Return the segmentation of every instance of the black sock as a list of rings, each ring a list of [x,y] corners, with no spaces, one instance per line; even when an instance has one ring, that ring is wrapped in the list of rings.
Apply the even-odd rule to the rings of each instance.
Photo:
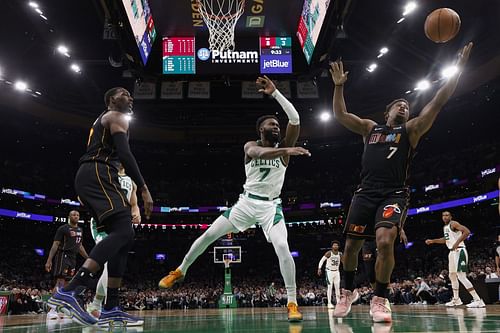
[[[110,310],[119,305],[119,293],[118,288],[112,288],[108,287],[107,290],[106,301],[104,307],[104,309],[109,311]]]
[[[69,291],[76,291],[78,295],[79,294],[87,288],[92,286],[94,278],[95,278],[95,274],[91,272],[87,269],[83,267],[81,267],[66,287],[65,286],[62,290],[66,292]]]
[[[354,281],[355,271],[344,271],[345,285],[345,289],[352,291],[354,290]]]
[[[375,287],[375,293],[374,291],[375,296],[386,298],[388,298],[388,283],[381,283],[377,281]]]

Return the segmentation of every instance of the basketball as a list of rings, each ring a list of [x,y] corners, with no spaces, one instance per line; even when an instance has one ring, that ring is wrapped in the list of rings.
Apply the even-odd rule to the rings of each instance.
[[[449,8],[440,8],[435,10],[430,14],[426,18],[424,26],[425,34],[429,39],[436,43],[444,43],[449,41],[455,37],[459,31],[461,23],[459,15],[453,10]]]

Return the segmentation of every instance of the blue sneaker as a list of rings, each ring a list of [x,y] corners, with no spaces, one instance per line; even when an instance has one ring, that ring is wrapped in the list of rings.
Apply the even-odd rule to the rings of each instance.
[[[108,311],[104,309],[102,311],[98,322],[98,326],[103,327],[117,327],[115,326],[121,327],[142,326],[144,323],[144,319],[133,316],[123,311],[119,307],[115,307]]]
[[[95,325],[98,320],[86,312],[81,306],[78,302],[73,292],[65,292],[60,289],[58,289],[54,295],[48,300],[48,304],[56,308],[58,312],[62,312],[74,320],[82,325],[88,326]]]

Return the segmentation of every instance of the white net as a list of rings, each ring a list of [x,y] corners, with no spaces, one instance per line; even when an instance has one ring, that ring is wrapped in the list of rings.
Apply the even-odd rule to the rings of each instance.
[[[209,31],[209,46],[211,50],[216,50],[223,51],[235,49],[234,35],[237,22],[244,12],[245,0],[197,0],[199,11]]]

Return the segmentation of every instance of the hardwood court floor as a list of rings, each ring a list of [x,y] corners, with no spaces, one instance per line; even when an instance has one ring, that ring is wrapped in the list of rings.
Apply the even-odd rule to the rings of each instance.
[[[341,333],[356,332],[372,332],[376,333],[401,332],[500,332],[500,305],[490,305],[483,309],[449,308],[442,306],[393,306],[393,324],[373,324],[369,316],[369,306],[353,306],[352,313],[346,319],[334,319],[325,307],[303,307],[301,310],[304,316],[303,322],[292,324],[288,323],[285,309],[281,308],[232,309],[216,310],[178,310],[146,311],[134,314],[145,317],[145,325],[140,328],[116,329],[112,332],[183,332],[187,333],[218,332],[232,333],[247,332],[303,333],[312,332]],[[47,322],[44,315],[20,315],[18,316],[0,316],[0,333],[64,332],[68,333],[79,332],[85,333],[96,332],[106,332],[107,330],[94,327],[82,327],[66,319]]]

